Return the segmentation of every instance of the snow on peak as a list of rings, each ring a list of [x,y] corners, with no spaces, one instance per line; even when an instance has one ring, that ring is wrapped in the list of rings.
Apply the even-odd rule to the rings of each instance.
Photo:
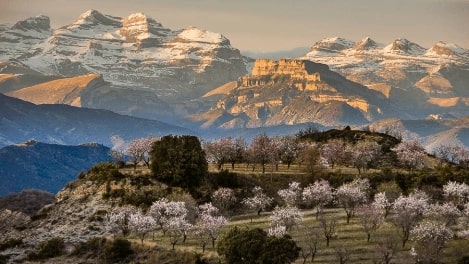
[[[14,29],[18,29],[24,31],[32,30],[39,31],[48,31],[51,29],[50,26],[50,21],[49,17],[43,15],[39,15],[39,16],[32,17],[18,22],[11,28]]]
[[[110,25],[115,25],[120,22],[118,18],[111,17],[103,14],[96,10],[90,9],[81,14],[73,24],[74,25],[95,25],[99,24]]]
[[[455,44],[443,42],[444,41],[439,41],[426,53],[429,55],[440,55],[455,56],[467,54],[469,53],[469,50],[467,50]]]
[[[196,27],[189,27],[185,29],[181,31],[182,32],[178,34],[178,37],[186,40],[197,42],[201,42],[217,44],[227,41],[227,40],[222,34],[200,29]]]
[[[312,50],[330,52],[340,52],[340,51],[348,49],[354,46],[355,44],[353,41],[349,40],[339,37],[329,37],[331,38],[326,38],[317,42],[313,45]]]
[[[369,37],[366,37],[363,39],[354,46],[354,49],[357,50],[368,50],[373,49],[378,47],[378,44],[373,40]]]
[[[398,38],[392,43],[385,47],[384,50],[393,53],[401,53],[413,55],[422,55],[425,53],[426,49],[422,47],[417,44],[410,41],[404,38]]]

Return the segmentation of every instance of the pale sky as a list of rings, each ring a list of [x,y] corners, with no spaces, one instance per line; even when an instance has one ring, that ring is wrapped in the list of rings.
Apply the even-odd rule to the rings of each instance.
[[[107,15],[124,17],[137,12],[142,12],[173,30],[194,26],[211,31],[222,33],[230,40],[233,46],[241,50],[264,52],[292,49],[298,47],[310,46],[323,38],[337,36],[357,41],[367,36],[380,43],[387,44],[400,37],[406,38],[428,48],[440,40],[457,44],[465,48],[469,48],[469,0],[232,0],[67,0],[0,0],[0,23],[13,23],[26,18],[42,14],[51,17],[51,27],[55,28],[72,23],[80,14],[89,9],[95,9]]]

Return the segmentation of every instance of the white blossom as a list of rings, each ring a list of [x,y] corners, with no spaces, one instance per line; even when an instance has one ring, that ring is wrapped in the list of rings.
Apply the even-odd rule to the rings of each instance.
[[[273,200],[274,199],[268,196],[264,193],[262,188],[258,186],[257,186],[252,189],[253,197],[250,197],[243,199],[242,203],[247,207],[252,210],[256,211],[259,216],[261,212],[261,211],[266,209],[266,208],[272,204]]]
[[[278,191],[278,195],[282,198],[287,206],[295,206],[297,202],[301,196],[301,192],[302,190],[299,182],[293,182],[289,183],[289,187],[286,189],[282,189]]]
[[[287,231],[291,229],[294,226],[298,225],[303,219],[302,213],[301,212],[298,208],[289,206],[284,206],[286,207],[276,207],[272,213],[270,217],[271,227],[274,226],[274,227],[279,225],[284,226]]]
[[[370,187],[367,179],[357,179],[352,182],[344,184],[337,189],[335,193],[336,201],[339,206],[343,207],[346,213],[347,217],[347,224],[354,213],[356,207],[361,204],[366,203],[368,199],[368,195],[367,193]]]
[[[280,237],[284,236],[287,232],[286,227],[283,225],[278,224],[271,226],[268,231],[268,235],[271,236]]]
[[[233,189],[220,187],[212,194],[212,200],[215,205],[220,209],[224,211],[228,210],[236,201],[235,191],[231,190]]]
[[[450,181],[448,183],[443,186],[443,193],[447,200],[452,202],[456,205],[460,204],[464,204],[467,201],[469,201],[469,185],[465,184],[466,183],[461,183]]]
[[[449,240],[453,238],[454,234],[446,225],[428,221],[420,223],[411,230],[411,236],[413,240],[417,242],[417,248],[413,250],[413,255],[420,261],[426,263],[439,263],[440,252],[444,246]]]
[[[141,210],[137,210],[137,212],[130,215],[129,222],[129,224],[130,230],[140,238],[142,244],[146,235],[154,230],[155,222],[155,220],[151,216],[143,214]]]
[[[321,213],[324,207],[333,200],[333,191],[328,181],[324,180],[319,180],[321,181],[316,181],[312,184],[303,189],[302,196],[302,200],[308,204],[314,206],[317,210],[316,218],[318,217],[319,213]]]

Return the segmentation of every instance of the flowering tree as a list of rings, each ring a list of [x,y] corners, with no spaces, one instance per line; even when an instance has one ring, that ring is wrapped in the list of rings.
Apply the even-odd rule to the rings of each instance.
[[[449,145],[451,146],[444,145],[440,145],[442,146],[438,146],[434,151],[433,154],[443,162],[448,162],[456,164],[462,164],[468,161],[469,159],[469,151],[467,148],[460,146]]]
[[[135,169],[138,163],[140,162],[144,162],[147,166],[149,169],[150,161],[150,154],[152,146],[152,145],[157,139],[153,137],[148,137],[144,138],[139,138],[132,141],[128,144],[126,151],[127,154],[130,158],[133,164]]]
[[[232,190],[233,189],[220,187],[212,194],[212,201],[216,207],[220,209],[222,212],[226,212],[236,201],[236,197],[234,191]]]
[[[460,210],[457,207],[450,203],[445,203],[441,204],[433,204],[429,205],[426,211],[424,212],[425,216],[426,216],[440,223],[442,223],[448,226],[456,224],[457,220],[462,214]]]
[[[145,237],[148,234],[154,230],[155,222],[155,220],[151,216],[143,214],[141,210],[137,210],[135,213],[131,214],[129,220],[129,224],[130,230],[140,238],[142,244]]]
[[[339,140],[331,140],[326,143],[327,144],[322,145],[321,150],[321,155],[328,163],[331,167],[333,169],[335,165],[338,165],[343,164],[347,161],[349,152],[348,154],[345,141]]]
[[[215,140],[205,143],[203,147],[206,152],[207,156],[208,159],[214,161],[216,164],[219,171],[225,163],[229,160],[233,150],[234,144],[233,140],[230,138],[220,138],[222,139]]]
[[[416,258],[419,263],[440,263],[440,254],[443,247],[453,236],[452,230],[445,226],[447,225],[427,221],[421,223],[414,227],[411,231],[411,235],[412,239],[416,241],[417,249],[412,248],[412,254],[414,258]]]
[[[469,201],[469,185],[465,184],[466,183],[461,183],[450,181],[448,183],[443,186],[443,194],[447,200],[451,202],[455,205],[462,205],[466,202]]]
[[[264,193],[262,188],[258,186],[257,186],[252,189],[252,192],[254,196],[243,199],[242,203],[247,207],[252,210],[255,210],[257,213],[257,215],[260,215],[261,211],[266,209],[266,208],[272,204],[273,200],[274,199],[268,196]],[[252,216],[251,218],[251,223],[252,221]]]
[[[328,181],[322,179],[317,181],[303,189],[302,196],[302,200],[312,207],[316,207],[316,219],[318,219],[319,214],[322,213],[324,206],[333,201],[333,191]]]
[[[395,214],[393,220],[395,225],[402,230],[402,246],[404,247],[409,238],[410,231],[422,218],[424,214],[428,207],[428,196],[421,191],[418,190],[408,196],[404,196],[402,195],[395,200],[393,207]]]
[[[381,146],[377,143],[373,141],[360,141],[353,145],[349,145],[348,153],[350,153],[350,160],[352,165],[357,168],[359,175],[363,171],[369,170],[370,163],[378,157],[381,152]]]
[[[423,167],[425,162],[426,153],[424,149],[420,144],[418,140],[414,140],[412,141],[404,141],[400,143],[394,148],[392,149],[397,155],[399,162],[404,166],[411,170]]]
[[[167,223],[165,225],[166,233],[169,237],[172,248],[174,251],[175,246],[180,239],[183,238],[183,243],[190,229],[191,231],[192,225],[188,223],[186,219],[182,217],[173,217],[168,219]]]
[[[118,207],[113,210],[108,214],[106,216],[107,225],[110,229],[111,233],[115,234],[119,232],[120,231],[122,232],[123,236],[127,236],[130,232],[130,228],[129,221],[131,215],[137,213],[138,209],[136,207],[132,206],[125,206],[121,207]]]
[[[286,205],[291,207],[296,205],[301,196],[301,192],[302,190],[299,182],[290,182],[288,188],[286,189],[282,189],[277,192],[279,196],[283,199]]]
[[[210,239],[214,249],[216,239],[217,239],[221,230],[228,222],[225,217],[218,215],[219,210],[210,203],[205,203],[207,204],[200,205],[199,208],[200,211],[199,220],[194,227],[199,237],[203,236],[207,237],[204,240]],[[202,247],[205,248],[205,243]]]
[[[289,169],[291,164],[296,160],[298,153],[298,143],[295,137],[291,136],[284,136],[280,138],[280,144],[279,149],[280,157],[281,161],[287,164],[288,169]]]
[[[272,140],[265,134],[258,134],[252,141],[248,150],[252,162],[260,164],[262,168],[262,173],[265,173],[265,166],[272,161],[274,154]]]
[[[367,242],[370,242],[371,234],[374,232],[383,224],[384,220],[384,216],[383,212],[380,208],[375,206],[372,204],[368,204],[366,205],[362,205],[358,207],[357,206],[356,212],[360,222],[363,227],[364,230],[367,235]]]
[[[400,187],[394,182],[385,182],[380,184],[377,188],[378,193],[375,194],[374,198],[373,205],[384,210],[384,217],[386,218],[392,208],[394,201],[401,195],[402,191]]]
[[[357,179],[350,183],[346,183],[341,186],[336,190],[335,195],[337,204],[342,207],[345,211],[347,216],[347,225],[349,222],[351,217],[352,217],[356,207],[361,204],[366,203],[368,199],[368,195],[367,193],[370,187],[367,179]]]
[[[292,227],[298,225],[302,220],[302,214],[298,208],[291,206],[286,206],[284,207],[276,207],[272,213],[270,217],[271,227],[278,229],[278,226],[283,226],[285,227],[285,231],[289,231]]]
[[[180,219],[186,221],[186,217],[188,212],[184,202],[180,202],[168,201],[165,197],[154,202],[153,203],[148,212],[154,219],[156,225],[162,230],[164,235],[166,235],[166,231],[171,227],[172,221],[175,221],[175,219]]]

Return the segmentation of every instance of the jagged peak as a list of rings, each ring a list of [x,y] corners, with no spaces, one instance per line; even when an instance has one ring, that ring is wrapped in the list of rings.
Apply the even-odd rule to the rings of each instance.
[[[80,15],[77,19],[73,24],[75,25],[80,24],[99,24],[112,25],[116,25],[120,24],[120,18],[110,17],[112,16],[105,15],[98,11],[93,9],[89,9]]]
[[[330,37],[321,40],[317,42],[312,46],[311,50],[325,51],[328,52],[339,52],[346,49],[352,48],[355,44],[356,43],[352,41],[341,37]]]
[[[409,39],[402,38],[398,38],[395,40],[390,44],[384,48],[384,50],[396,53],[404,53],[414,55],[422,55],[426,50],[426,49],[415,43],[408,40]]]
[[[365,37],[357,43],[354,47],[355,50],[366,50],[373,49],[379,46],[378,45],[374,40],[369,37]]]
[[[467,54],[469,51],[457,45],[458,44],[449,43],[442,41],[438,41],[440,42],[435,43],[428,53],[432,54],[431,53],[439,55],[443,55],[454,56]]]
[[[39,15],[37,16],[28,18],[24,20],[18,22],[11,28],[13,29],[17,29],[25,31],[29,30],[44,31],[48,31],[51,29],[50,26],[50,18],[44,15]]]

